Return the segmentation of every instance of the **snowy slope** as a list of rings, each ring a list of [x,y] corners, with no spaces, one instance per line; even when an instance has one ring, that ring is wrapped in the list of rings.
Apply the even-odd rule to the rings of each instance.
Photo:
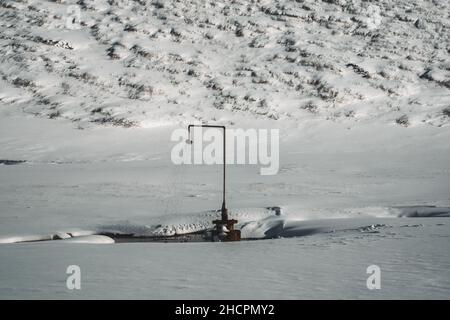
[[[1,0],[0,8],[0,105],[10,113],[20,110],[27,114],[54,119],[65,118],[75,122],[81,129],[90,122],[123,126],[152,126],[189,120],[238,122],[240,118],[286,120],[294,125],[314,118],[349,123],[379,121],[407,126],[423,123],[439,126],[448,124],[450,115],[449,4],[446,0],[420,1],[396,0],[366,1],[354,0],[208,1],[81,0],[51,1],[25,0],[18,1]]]

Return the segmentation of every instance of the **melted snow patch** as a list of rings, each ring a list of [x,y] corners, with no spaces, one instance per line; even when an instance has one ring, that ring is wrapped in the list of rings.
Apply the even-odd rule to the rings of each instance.
[[[167,216],[152,217],[151,224],[134,223],[129,221],[120,222],[115,224],[97,226],[97,233],[106,234],[121,234],[137,236],[169,236],[180,235],[207,230],[213,227],[212,221],[216,219],[220,219],[220,210],[212,210],[199,213],[185,214],[179,214]],[[280,216],[283,210],[278,207],[271,207],[269,208],[245,208],[229,210],[229,216],[234,219],[238,220],[240,224],[248,222],[257,221],[269,217]]]
[[[282,237],[298,237],[322,233],[348,232],[369,233],[379,233],[381,229],[390,228],[388,224],[374,223],[369,225],[363,224],[369,220],[402,217],[450,217],[450,207],[420,206],[405,206],[403,207],[380,208],[375,207],[355,209],[347,209],[345,214],[330,215],[326,218],[323,214],[313,218],[306,219],[301,215],[296,216],[292,210],[286,215],[280,207],[260,208],[246,208],[230,210],[229,214],[231,218],[238,220],[237,229],[241,230],[241,239],[270,239]],[[198,213],[153,217],[150,224],[134,223],[127,221],[114,224],[97,226],[94,231],[75,229],[68,231],[59,231],[52,234],[42,235],[28,235],[0,237],[0,243],[34,242],[41,241],[59,240],[71,243],[115,243],[111,235],[124,235],[132,237],[168,237],[189,234],[208,230],[214,227],[211,221],[220,218],[220,210],[212,210]]]

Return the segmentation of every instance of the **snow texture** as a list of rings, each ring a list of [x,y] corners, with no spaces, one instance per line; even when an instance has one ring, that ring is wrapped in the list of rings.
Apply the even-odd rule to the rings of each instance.
[[[118,299],[299,299],[303,298],[386,299],[448,299],[450,292],[449,216],[450,212],[450,61],[449,2],[444,0],[322,0],[151,1],[137,0],[0,0],[0,299]],[[221,204],[220,166],[175,166],[170,159],[172,132],[194,121],[226,125],[230,128],[280,129],[280,170],[275,176],[261,176],[257,165],[228,165],[227,205],[246,241],[237,243],[116,243],[105,233],[141,236],[177,236],[210,228]],[[67,290],[65,269],[74,264],[81,266],[82,290]],[[376,264],[382,269],[382,289],[367,290],[367,267]]]
[[[135,126],[150,127],[189,120],[239,122],[242,118],[280,120],[295,124],[317,119],[344,122],[351,126],[356,122],[371,122],[375,119],[407,127],[425,123],[436,126],[448,126],[449,116],[445,111],[449,106],[450,71],[449,48],[450,39],[449,2],[444,0],[423,1],[395,0],[368,1],[348,0],[207,1],[203,0],[180,1],[94,0],[71,1],[1,0],[0,8],[0,105],[19,109],[28,114],[53,119],[69,119],[83,129],[90,123],[130,127]]]

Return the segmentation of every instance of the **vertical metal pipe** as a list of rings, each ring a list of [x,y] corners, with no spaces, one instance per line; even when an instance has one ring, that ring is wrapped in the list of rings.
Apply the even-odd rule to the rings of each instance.
[[[226,183],[226,132],[224,127],[223,136],[223,203],[225,203]]]
[[[190,141],[192,142],[191,135],[191,128],[194,127],[203,127],[218,128],[223,129],[223,199],[221,211],[222,215],[222,220],[228,220],[228,215],[226,205],[226,128],[225,126],[207,125],[188,125],[188,136]]]

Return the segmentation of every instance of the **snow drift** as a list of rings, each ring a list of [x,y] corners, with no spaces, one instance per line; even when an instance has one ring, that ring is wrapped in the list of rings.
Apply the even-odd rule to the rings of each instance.
[[[337,231],[359,230],[372,230],[385,225],[379,224],[366,226],[361,224],[365,222],[367,218],[406,217],[450,217],[450,207],[419,206],[407,207],[384,208],[385,215],[371,215],[372,210],[363,218],[352,215],[337,220],[328,218],[310,220],[295,216],[295,214],[285,215],[281,207],[263,208],[247,208],[231,210],[230,213],[233,218],[238,220],[237,228],[241,230],[242,238],[247,240],[266,239],[285,237],[298,237],[312,235],[320,233],[333,233]],[[151,218],[153,223],[147,225],[134,223],[127,221],[109,225],[102,225],[91,228],[95,231],[83,230],[73,230],[65,232],[58,232],[48,235],[29,235],[0,237],[0,244],[23,242],[31,242],[55,240],[67,240],[72,243],[91,243],[102,244],[115,243],[110,235],[126,235],[130,237],[168,237],[200,232],[213,228],[212,220],[220,218],[220,212],[215,210],[195,214],[175,215],[156,217]]]

